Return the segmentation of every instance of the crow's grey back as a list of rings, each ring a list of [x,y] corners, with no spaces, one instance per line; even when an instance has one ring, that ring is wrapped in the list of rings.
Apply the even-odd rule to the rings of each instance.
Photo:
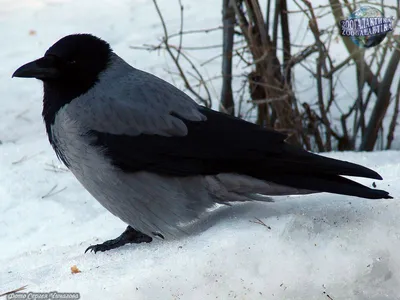
[[[199,105],[184,93],[172,85],[155,76],[132,67],[119,57],[113,53],[109,68],[100,74],[98,83],[85,94],[75,99],[68,105],[67,110],[70,117],[88,129],[115,134],[124,134],[134,136],[141,134],[152,134],[164,136],[185,136],[187,132],[187,127],[176,115],[190,121],[203,121],[207,118],[199,112]]]

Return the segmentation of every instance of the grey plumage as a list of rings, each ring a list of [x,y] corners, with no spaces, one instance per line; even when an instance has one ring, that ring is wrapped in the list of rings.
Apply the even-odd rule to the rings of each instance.
[[[116,55],[112,53],[108,68],[99,75],[99,83],[87,92],[70,103],[69,114],[82,125],[93,130],[104,131],[114,134],[126,134],[134,136],[144,133],[166,136],[184,136],[188,133],[185,124],[179,119],[169,113],[173,112],[188,120],[195,121],[207,120],[198,110],[198,105],[190,98],[173,86],[155,76],[132,67]],[[102,83],[113,83],[111,84],[100,84]]]
[[[184,136],[187,131],[186,125],[179,119],[168,113],[172,111],[190,120],[199,121],[207,120],[198,110],[198,105],[187,96],[168,83],[152,75],[133,68],[114,54],[108,69],[100,74],[98,83],[87,93],[73,100],[57,114],[51,131],[61,153],[63,153],[71,171],[86,189],[108,210],[123,221],[149,236],[154,232],[160,232],[166,239],[189,233],[194,221],[217,203],[223,203],[229,201],[252,201],[254,192],[270,195],[300,194],[309,192],[265,182],[244,175],[232,174],[221,174],[214,176],[169,177],[147,172],[125,173],[114,167],[98,147],[91,145],[91,137],[83,133],[93,129],[118,134],[136,135],[143,133],[169,136],[173,135]],[[113,81],[113,85],[102,84]],[[149,89],[154,97],[149,97]],[[258,196],[258,200],[264,199]]]

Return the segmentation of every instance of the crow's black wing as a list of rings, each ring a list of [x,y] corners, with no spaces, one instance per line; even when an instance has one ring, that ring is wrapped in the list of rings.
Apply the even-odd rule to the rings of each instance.
[[[90,132],[94,137],[94,144],[104,149],[106,154],[116,166],[127,172],[147,171],[160,174],[176,176],[207,175],[222,173],[233,173],[244,174],[252,177],[298,188],[347,194],[370,198],[385,198],[389,197],[387,192],[367,188],[339,175],[355,176],[381,179],[379,174],[365,167],[351,163],[328,158],[313,154],[302,149],[284,143],[285,135],[280,133],[262,128],[254,124],[205,108],[201,108],[200,112],[207,117],[207,121],[188,121],[176,115],[187,126],[188,132],[186,136],[165,136],[146,134],[142,134],[135,136],[111,134],[97,131]]]

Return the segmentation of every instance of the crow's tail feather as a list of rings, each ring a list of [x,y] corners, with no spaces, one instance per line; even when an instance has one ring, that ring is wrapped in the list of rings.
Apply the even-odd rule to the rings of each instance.
[[[290,175],[282,175],[274,178],[274,182],[284,185],[302,189],[306,189],[321,192],[326,192],[354,196],[371,199],[392,199],[388,192],[381,190],[369,188],[351,180],[337,175],[306,176]]]

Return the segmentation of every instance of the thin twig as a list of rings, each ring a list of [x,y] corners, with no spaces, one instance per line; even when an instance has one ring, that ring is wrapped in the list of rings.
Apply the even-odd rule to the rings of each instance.
[[[177,33],[171,34],[170,33],[169,38],[173,38],[178,36],[179,38],[181,35],[194,34],[203,33],[207,34],[207,33],[223,29],[223,26],[217,26],[217,27],[202,29],[189,30],[185,31],[181,31]]]
[[[184,52],[181,52],[181,56],[187,60],[185,61],[187,61],[198,76],[201,83],[203,83],[203,86],[208,97],[207,100],[204,100],[204,105],[207,105],[205,106],[210,107],[211,105],[211,94],[206,84],[204,83],[206,82],[203,77],[203,76],[196,66]],[[176,47],[172,45],[169,45],[170,48],[176,50]],[[193,94],[193,90],[191,86],[188,86],[191,88],[188,88]],[[200,98],[203,99],[205,98]]]
[[[211,98],[210,96],[208,100],[204,98],[192,88],[179,62],[176,58],[172,51],[170,46],[168,43],[168,33],[165,21],[156,0],[153,0],[153,4],[154,4],[162,25],[164,33],[163,42],[166,48],[166,49],[170,56],[173,60],[179,72],[181,77],[184,82],[185,86],[192,94],[196,96],[199,101],[203,104],[209,107],[211,104]],[[197,70],[192,62],[181,52],[181,55],[185,57],[195,70],[197,71]],[[205,86],[207,93],[209,93],[206,87],[207,86]]]
[[[53,161],[51,164],[48,163],[44,164],[48,166],[51,168],[46,168],[43,170],[50,171],[56,173],[65,173],[69,172],[69,170],[61,167],[62,166],[56,166]]]
[[[17,119],[21,119],[28,122],[31,122],[32,120],[24,116],[28,111],[29,113],[29,109],[27,109],[23,111],[14,117]]]
[[[16,165],[31,159],[45,152],[43,151],[40,152],[30,156],[26,156],[26,155],[24,156],[20,159],[16,161],[12,162],[12,165]]]
[[[180,47],[181,50],[205,50],[222,48],[223,45],[221,44],[213,44],[215,45],[197,46],[175,46],[177,50]],[[159,45],[155,45],[143,44],[143,46],[129,46],[130,49],[149,50],[155,50],[164,49],[167,50],[167,47],[163,48],[161,44]],[[163,40],[162,43],[163,44],[165,45],[165,40]]]
[[[43,199],[53,196],[65,190],[66,189],[68,188],[66,187],[65,187],[57,191],[54,190],[57,188],[58,184],[57,184],[53,186],[48,193],[47,193],[41,197]]]
[[[265,224],[263,221],[258,218],[255,217],[255,219],[256,221],[251,220],[248,222],[250,222],[261,225],[265,227],[270,230],[271,230],[271,227],[270,226]]]
[[[201,63],[200,64],[201,68],[202,67],[208,64],[213,61],[222,57],[223,57],[223,54],[220,54],[216,55],[206,60]]]
[[[28,285],[24,285],[26,286],[23,286],[14,290],[1,294],[0,293],[0,297],[6,296],[12,294],[13,294],[20,291],[25,290]],[[10,299],[12,299],[11,297]]]
[[[181,0],[178,0],[180,7],[180,31],[179,40],[178,53],[176,57],[176,60],[179,61],[179,57],[181,52],[183,40],[183,35],[182,33],[183,29],[184,17],[183,19],[184,8],[182,4]]]
[[[360,54],[362,50],[362,48],[360,48],[360,49],[356,51],[350,55],[344,60],[333,68],[327,72],[322,74],[323,77],[328,78],[334,74],[337,71],[341,69],[349,63],[350,61],[354,59],[354,57]]]
[[[286,94],[279,97],[264,99],[250,100],[246,101],[249,103],[258,104],[262,104],[271,103],[277,101],[287,101],[289,97],[290,96]]]

